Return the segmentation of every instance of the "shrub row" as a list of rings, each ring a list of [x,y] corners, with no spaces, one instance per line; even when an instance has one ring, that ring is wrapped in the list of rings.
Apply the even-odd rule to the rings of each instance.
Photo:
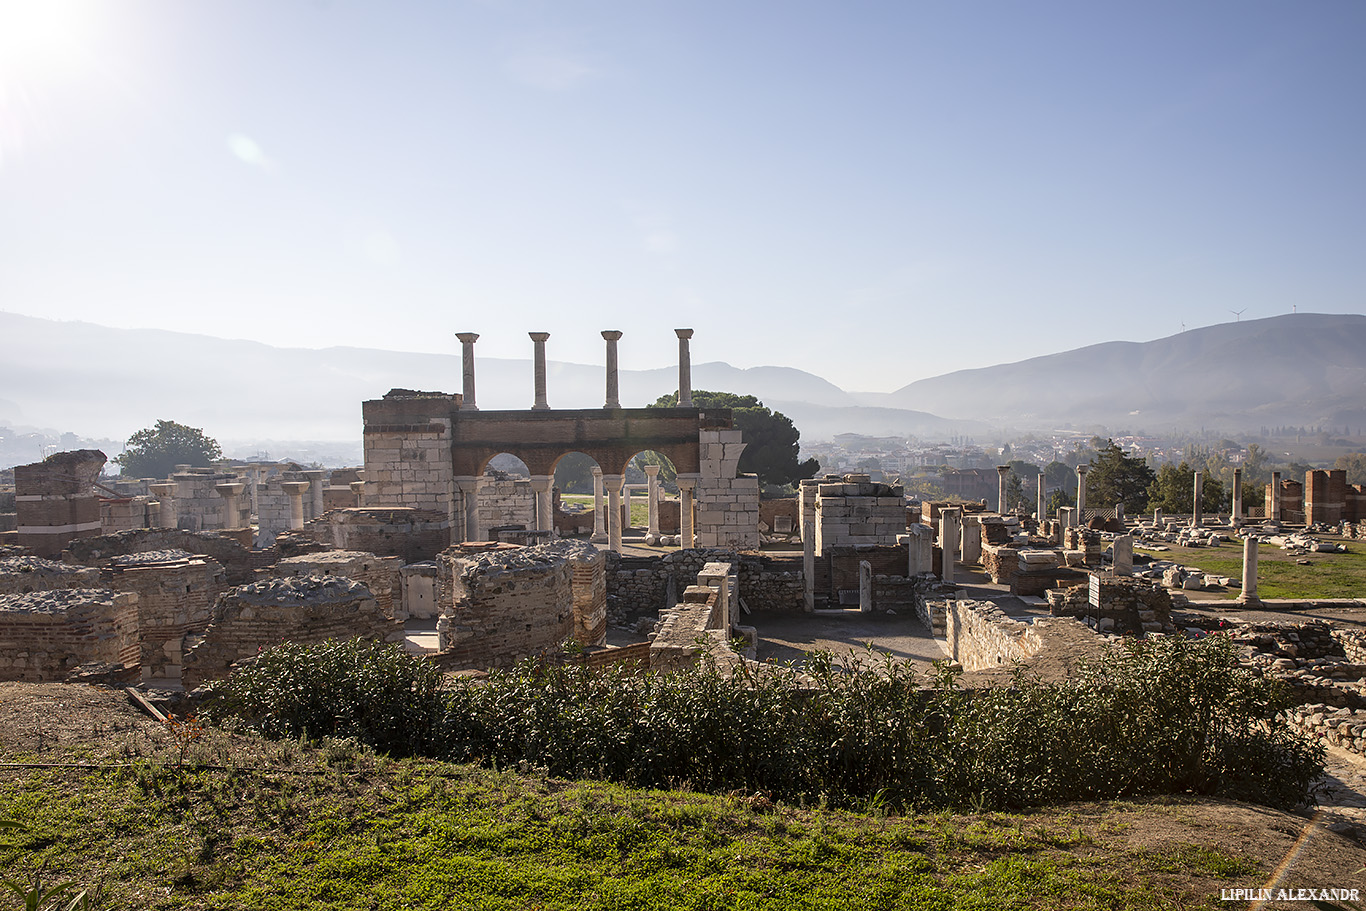
[[[828,653],[811,656],[801,677],[784,668],[760,668],[726,678],[710,668],[681,674],[633,676],[610,670],[526,664],[483,680],[446,680],[437,669],[394,646],[336,641],[317,646],[282,645],[269,650],[214,688],[217,712],[237,714],[270,736],[356,738],[382,751],[504,766],[528,763],[560,778],[597,777],[641,787],[684,787],[709,791],[759,791],[783,800],[827,800],[840,805],[1019,807],[1062,801],[1190,792],[1291,807],[1310,800],[1309,785],[1322,772],[1323,748],[1296,735],[1280,716],[1287,695],[1278,683],[1248,675],[1225,639],[1131,641],[1062,683],[1046,683],[1020,671],[1010,687],[963,691],[945,668],[928,684],[907,664],[866,655],[840,665]]]

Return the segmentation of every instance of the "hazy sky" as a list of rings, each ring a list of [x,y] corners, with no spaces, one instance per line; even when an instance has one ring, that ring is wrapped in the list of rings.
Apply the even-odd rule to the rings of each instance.
[[[529,357],[528,330],[549,331],[551,359],[601,364],[600,329],[623,329],[622,367],[666,366],[677,357],[673,327],[694,327],[693,360],[801,366],[852,390],[888,391],[924,376],[1116,339],[1146,340],[1213,323],[1291,312],[1361,312],[1366,301],[1366,4],[1355,0],[1153,2],[745,0],[449,0],[0,0],[0,310],[128,327],[157,327],[303,347],[346,345],[456,353],[455,331],[480,331],[480,356]]]

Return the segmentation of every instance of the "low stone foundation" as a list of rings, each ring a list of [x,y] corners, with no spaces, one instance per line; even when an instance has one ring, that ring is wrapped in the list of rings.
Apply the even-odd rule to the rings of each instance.
[[[62,681],[83,665],[98,663],[124,669],[134,678],[139,661],[138,628],[138,595],[102,589],[68,589],[24,594],[0,595],[0,679],[33,682]]]
[[[177,550],[210,557],[224,568],[227,582],[234,585],[248,584],[254,580],[255,570],[275,562],[275,553],[266,551],[254,553],[236,537],[226,533],[189,531],[181,529],[156,528],[131,530],[109,535],[74,540],[69,543],[63,557],[64,561],[84,565],[98,565],[112,557],[156,551]],[[251,535],[248,528],[245,535],[249,544]]]
[[[106,586],[114,590],[137,593],[138,599],[137,617],[142,680],[164,679],[177,680],[181,679],[184,642],[187,636],[202,633],[210,622],[213,604],[228,587],[222,567],[214,561],[176,550],[139,553],[112,558],[100,575]]]
[[[990,602],[962,600],[947,603],[946,628],[948,650],[955,660],[968,672],[1014,667],[1018,662],[1044,677],[1057,678],[1071,673],[1079,660],[1099,657],[1105,648],[1103,640],[1083,624],[1071,618],[1048,618],[1026,623],[1009,617]]]
[[[379,608],[385,615],[401,621],[407,619],[401,601],[395,602],[395,592],[401,593],[402,584],[400,574],[402,560],[398,557],[381,557],[374,554],[349,551],[327,551],[290,557],[279,560],[269,572],[278,577],[293,577],[312,576],[345,578],[366,586]]]
[[[22,594],[28,592],[100,587],[98,569],[91,567],[83,567],[32,556],[0,557],[0,594]]]

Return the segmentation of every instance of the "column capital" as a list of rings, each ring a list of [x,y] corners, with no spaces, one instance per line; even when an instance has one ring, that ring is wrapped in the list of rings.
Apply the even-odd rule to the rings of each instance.
[[[997,466],[996,469],[1001,475],[1007,474],[1011,469],[1009,465],[1003,465],[1001,466]]]
[[[679,488],[689,490],[693,489],[701,477],[700,473],[679,473],[676,477],[676,482]]]
[[[549,475],[532,475],[529,482],[533,491],[549,491],[553,483],[553,476]]]
[[[1089,466],[1085,465],[1078,465],[1076,470],[1079,475],[1085,475],[1089,468]]]
[[[529,338],[535,342],[543,342],[547,341],[551,334],[547,332],[528,332]]]
[[[618,330],[604,330],[600,332],[602,338],[608,341],[617,341],[621,339],[623,335],[623,332]]]
[[[458,340],[465,344],[472,344],[477,341],[480,336],[478,333],[468,332],[461,332],[455,334]]]
[[[693,338],[694,330],[690,328],[680,328],[674,330],[679,339],[688,339]]]
[[[643,467],[644,474],[649,478],[653,478],[658,476],[661,469],[661,465],[648,464]]]
[[[594,465],[590,467],[590,473],[594,476],[599,477],[603,476],[603,472],[600,466]]]
[[[280,486],[290,497],[301,497],[304,491],[310,486],[310,482],[306,481],[283,481]]]

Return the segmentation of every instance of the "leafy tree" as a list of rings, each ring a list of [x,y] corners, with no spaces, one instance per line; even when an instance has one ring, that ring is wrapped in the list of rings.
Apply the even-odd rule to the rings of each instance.
[[[589,493],[593,492],[592,469],[597,463],[589,456],[580,452],[571,452],[566,454],[556,463],[554,471],[554,486],[564,493]]]
[[[732,410],[735,428],[740,430],[747,445],[739,461],[738,471],[757,474],[761,484],[786,485],[814,476],[819,469],[819,462],[814,458],[798,462],[800,433],[789,418],[779,412],[773,412],[754,396],[743,396],[731,393],[694,390],[692,396],[694,406],[701,408],[727,408]],[[677,405],[677,393],[662,396],[649,407],[671,408]]]
[[[1193,514],[1193,486],[1195,470],[1184,460],[1178,466],[1168,462],[1159,468],[1153,481],[1148,488],[1148,506],[1172,514]],[[1206,478],[1202,487],[1201,508],[1206,514],[1226,511],[1228,505],[1225,496],[1223,484],[1216,478]]]
[[[1044,471],[1046,487],[1053,488],[1075,489],[1075,473],[1073,468],[1061,461],[1054,460],[1044,467]]]
[[[1355,452],[1338,458],[1334,465],[1334,469],[1344,469],[1347,473],[1347,483],[1352,484],[1366,484],[1366,453]]]
[[[1127,513],[1140,513],[1146,510],[1148,498],[1147,493],[1149,485],[1155,480],[1155,474],[1142,458],[1128,456],[1113,440],[1107,440],[1098,449],[1090,464],[1086,479],[1087,500],[1098,505],[1111,505],[1122,502]]]
[[[1047,496],[1046,509],[1049,516],[1055,516],[1058,509],[1066,507],[1072,507],[1076,505],[1075,497],[1063,488],[1053,490]]]
[[[201,430],[171,421],[158,420],[155,426],[138,431],[128,439],[125,451],[111,460],[121,466],[121,475],[137,478],[168,478],[178,464],[204,467],[223,457],[220,445]]]

